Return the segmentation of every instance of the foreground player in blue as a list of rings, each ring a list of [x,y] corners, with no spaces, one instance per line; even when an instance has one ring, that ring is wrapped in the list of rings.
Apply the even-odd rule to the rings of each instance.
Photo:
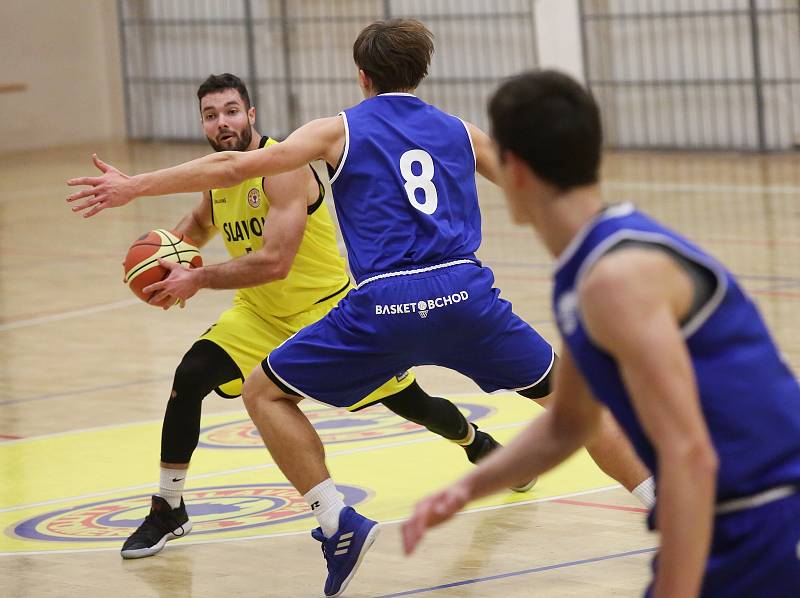
[[[71,199],[91,198],[75,207],[90,216],[140,196],[229,186],[247,178],[274,174],[322,158],[328,163],[339,220],[357,287],[323,318],[296,334],[279,347],[247,379],[242,393],[247,409],[278,466],[307,501],[321,526],[313,536],[322,543],[330,574],[324,591],[329,597],[342,593],[376,534],[376,523],[345,507],[327,469],[322,441],[297,405],[303,397],[354,410],[366,404],[359,400],[387,379],[415,365],[434,364],[462,372],[487,392],[508,389],[538,400],[548,396],[555,357],[552,347],[499,297],[492,272],[477,261],[481,224],[475,180],[476,170],[491,180],[497,180],[497,163],[488,137],[479,129],[433,107],[411,94],[426,74],[433,49],[431,33],[418,21],[399,20],[372,24],[362,31],[353,47],[364,101],[335,117],[320,119],[300,128],[284,142],[258,152],[220,152],[177,167],[130,177],[108,168],[102,177],[74,180],[71,184],[89,184],[92,188],[76,193]],[[604,430],[588,447],[603,469],[631,490],[647,488],[649,474],[608,418]],[[531,477],[520,477],[508,486],[530,486]]]
[[[531,224],[557,260],[553,306],[565,344],[556,378],[554,406],[512,442],[450,488],[421,502],[403,531],[406,550],[412,551],[426,529],[447,519],[469,501],[499,490],[508,479],[537,475],[561,462],[582,444],[595,427],[601,403],[610,408],[656,479],[657,504],[648,521],[661,532],[661,545],[648,594],[659,596],[800,596],[800,386],[779,353],[757,309],[725,266],[685,239],[627,204],[603,207],[598,182],[601,145],[600,113],[591,95],[564,74],[546,71],[523,74],[501,86],[490,103],[490,115],[503,168],[503,184],[515,221]]]

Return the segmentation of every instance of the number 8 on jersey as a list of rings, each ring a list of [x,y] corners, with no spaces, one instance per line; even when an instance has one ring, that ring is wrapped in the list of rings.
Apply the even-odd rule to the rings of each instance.
[[[434,174],[434,166],[432,158],[429,153],[421,149],[415,149],[404,152],[400,159],[400,170],[405,182],[404,187],[411,205],[425,214],[431,215],[436,211],[438,204],[438,194],[435,186],[432,181]],[[416,196],[416,189],[422,189],[424,193],[424,201],[419,202]],[[414,162],[420,164],[421,170],[420,175],[415,175],[413,171]]]

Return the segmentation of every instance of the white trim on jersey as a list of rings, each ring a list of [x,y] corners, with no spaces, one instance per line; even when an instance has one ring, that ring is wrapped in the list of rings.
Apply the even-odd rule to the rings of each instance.
[[[394,96],[417,97],[415,94],[413,94],[405,92],[388,92],[384,93],[378,94],[374,97]]]
[[[708,300],[688,322],[681,326],[681,333],[685,340],[691,337],[707,320],[716,310],[722,301],[727,291],[727,277],[723,269],[716,263],[701,254],[687,249],[668,236],[661,233],[646,232],[633,229],[622,229],[605,239],[592,250],[582,263],[575,277],[575,289],[579,286],[582,279],[595,262],[617,244],[627,240],[640,241],[647,243],[661,245],[671,249],[685,258],[711,271],[717,279],[717,285],[715,291]]]
[[[465,121],[460,118],[456,117],[462,124],[465,128],[470,145],[474,161],[474,166],[477,171],[477,159],[473,141],[467,124]]]
[[[787,497],[798,493],[798,487],[791,485],[785,485],[772,488],[755,494],[750,496],[724,501],[718,504],[715,509],[715,514],[718,515],[741,511],[761,506]]]
[[[337,179],[343,168],[348,155],[350,140],[349,127],[347,117],[344,111],[339,113],[341,116],[343,121],[345,132],[345,140],[343,152],[339,163],[333,175],[330,179],[331,185]]]
[[[362,281],[355,286],[356,290],[367,284],[376,280],[400,276],[410,275],[432,271],[452,266],[464,264],[468,264],[479,265],[474,260],[464,259],[460,259],[427,267],[408,270],[395,271],[377,275],[368,278]]]
[[[618,205],[614,205],[607,208],[595,218],[586,224],[578,232],[573,238],[562,253],[558,256],[554,268],[556,274],[573,255],[596,224],[606,219],[626,216],[632,213],[635,209],[632,203],[626,202]]]
[[[544,373],[534,382],[525,386],[517,388],[509,389],[499,389],[488,394],[495,394],[505,392],[519,392],[534,388],[545,379],[552,369],[555,361],[555,352],[551,345],[551,358],[550,363],[548,367]]]

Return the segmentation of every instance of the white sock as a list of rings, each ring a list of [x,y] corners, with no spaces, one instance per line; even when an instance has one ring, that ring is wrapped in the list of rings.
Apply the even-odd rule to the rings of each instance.
[[[336,488],[332,479],[328,478],[314,487],[305,494],[304,498],[311,508],[313,513],[317,519],[324,534],[328,538],[335,534],[339,526],[339,516],[345,505],[340,494]]]
[[[188,469],[175,469],[160,467],[160,479],[158,495],[164,498],[170,505],[173,509],[178,508],[180,504]]]
[[[652,509],[655,505],[655,487],[654,478],[651,476],[640,483],[637,487],[632,490],[632,494],[648,509]]]

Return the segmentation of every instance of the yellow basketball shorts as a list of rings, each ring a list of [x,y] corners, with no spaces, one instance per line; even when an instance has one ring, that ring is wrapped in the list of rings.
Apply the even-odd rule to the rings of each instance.
[[[316,322],[328,313],[338,302],[342,294],[307,310],[289,317],[276,317],[258,310],[249,303],[237,297],[234,300],[234,306],[222,313],[218,320],[199,338],[210,340],[222,348],[234,361],[242,373],[242,378],[228,382],[216,389],[217,394],[226,398],[235,398],[241,395],[243,379],[271,353],[278,346],[305,327]],[[360,408],[395,394],[409,386],[415,379],[413,373],[409,372],[404,375],[393,377],[362,400],[353,402]]]

